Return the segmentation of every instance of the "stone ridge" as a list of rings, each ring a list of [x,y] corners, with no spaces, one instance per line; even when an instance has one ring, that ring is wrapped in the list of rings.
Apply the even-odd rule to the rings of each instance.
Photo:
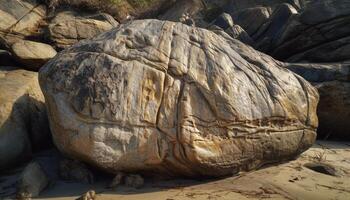
[[[265,163],[292,157],[307,149],[314,142],[317,125],[316,107],[318,100],[317,91],[308,83],[300,77],[281,67],[281,63],[239,42],[203,29],[195,28],[178,23],[153,20],[141,20],[122,25],[91,40],[85,40],[63,51],[40,70],[40,83],[47,100],[54,140],[59,148],[68,154],[113,172],[122,171],[155,171],[173,175],[194,176],[198,175],[221,176],[243,170],[253,169]]]

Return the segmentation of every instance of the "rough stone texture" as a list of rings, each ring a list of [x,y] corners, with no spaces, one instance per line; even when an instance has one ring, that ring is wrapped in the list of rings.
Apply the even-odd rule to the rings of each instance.
[[[61,178],[68,181],[72,181],[89,184],[90,183],[94,183],[94,176],[92,172],[86,167],[86,165],[78,161],[74,160],[65,159],[60,161],[59,166],[59,174]]]
[[[221,14],[213,23],[215,25],[225,30],[226,29],[227,29],[233,26],[234,24],[234,23],[231,16],[229,14],[225,13]]]
[[[19,38],[36,35],[39,23],[42,21],[46,14],[46,10],[44,5],[40,5],[38,1],[34,0],[0,0],[0,38],[5,39],[1,42],[6,42],[7,44],[11,44]]]
[[[178,23],[150,20],[144,20],[122,25],[91,40],[83,41],[67,49],[51,60],[41,69],[39,78],[47,103],[51,128],[56,145],[63,152],[75,158],[92,164],[111,172],[152,172],[174,175],[195,176],[199,175],[220,176],[256,168],[266,163],[290,159],[310,147],[314,141],[318,123],[316,112],[318,93],[309,83],[299,76],[282,67],[281,63],[264,54],[260,53],[227,35],[220,36],[210,31],[191,27]]]
[[[349,44],[350,24],[350,2],[346,0],[325,0],[323,1],[314,1],[307,6],[300,14],[289,19],[285,26],[280,26],[278,30],[274,31],[281,33],[273,38],[272,39],[272,45],[268,51],[263,50],[278,59],[290,62],[309,62],[313,63],[326,62],[342,62],[350,59],[350,48]]]
[[[238,25],[233,25],[233,26],[225,30],[225,32],[231,36],[232,38],[237,39],[244,43],[252,46],[254,43],[252,39],[249,35],[243,28]]]
[[[0,149],[0,169],[8,167],[19,162],[22,162],[31,155],[31,149],[38,149],[48,144],[50,140],[48,123],[46,113],[46,109],[44,103],[44,99],[38,83],[37,73],[10,67],[0,67]]]
[[[241,26],[249,35],[253,35],[258,31],[260,27],[267,23],[270,17],[271,13],[272,12],[270,8],[266,7],[254,7],[252,8],[248,8],[246,9],[233,14],[233,18],[235,23]]]
[[[350,139],[350,105],[350,62],[345,63],[338,63],[316,64],[287,64],[287,68],[302,76],[313,84],[318,90],[320,94],[320,102],[317,111],[320,123],[318,130],[318,134],[320,138],[345,139]]]
[[[12,53],[19,63],[23,64],[27,69],[35,71],[38,71],[42,65],[43,65],[57,54],[56,50],[54,49],[49,45],[43,43],[35,42],[27,40],[22,40],[13,44],[11,50]]]
[[[47,176],[39,164],[35,162],[32,162],[26,166],[19,181],[18,186],[17,185],[18,189],[17,197],[35,197],[39,196],[40,192],[44,190],[47,186],[49,184],[49,180]]]
[[[114,27],[118,25],[118,22],[113,19],[110,15],[101,13],[99,14],[86,13],[73,11],[62,11],[53,18],[49,24],[48,29],[48,36],[50,40],[54,43],[56,47],[60,49],[65,48],[79,41],[79,40],[91,38]]]

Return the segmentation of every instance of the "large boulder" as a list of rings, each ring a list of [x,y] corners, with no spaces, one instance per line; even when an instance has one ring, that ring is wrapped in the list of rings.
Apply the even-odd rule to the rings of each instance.
[[[33,149],[37,149],[49,143],[49,131],[45,105],[44,104],[44,98],[39,86],[38,81],[37,73],[18,69],[11,67],[0,67],[0,149],[0,169],[9,167],[17,163],[22,162],[29,158]]]
[[[320,96],[320,101],[317,112],[318,114],[320,125],[318,129],[318,134],[320,138],[335,139],[350,139],[350,98],[350,62],[345,63],[334,63],[318,64],[296,63],[289,63],[285,66],[291,70],[300,75],[313,84],[318,89]]]
[[[57,14],[50,22],[47,29],[49,39],[58,49],[62,49],[68,47],[82,39],[86,39],[91,38],[114,27],[118,25],[118,22],[114,20],[112,16],[102,13],[88,13],[73,11],[62,11]]]
[[[174,175],[196,176],[200,175],[215,176],[227,175],[243,170],[255,169],[263,164],[293,158],[311,146],[315,139],[318,122],[316,112],[318,93],[309,83],[299,76],[282,67],[282,63],[249,47],[225,34],[221,36],[204,29],[190,27],[180,23],[151,20],[141,20],[122,25],[91,40],[85,40],[62,52],[41,68],[39,78],[49,112],[49,119],[54,141],[58,148],[67,155],[114,173],[121,171],[130,172],[153,172]]]
[[[44,5],[41,5],[39,1],[35,0],[0,0],[0,38],[3,38],[3,42],[7,43],[7,45],[10,45],[17,40],[25,37],[37,35],[39,34],[37,30],[41,21],[43,20],[46,15],[46,9]]]

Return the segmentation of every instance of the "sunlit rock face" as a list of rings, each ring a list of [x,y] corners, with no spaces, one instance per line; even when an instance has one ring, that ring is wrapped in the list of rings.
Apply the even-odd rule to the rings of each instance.
[[[156,173],[179,176],[220,176],[227,175],[243,170],[251,170],[264,164],[293,158],[311,146],[316,136],[317,121],[316,110],[318,99],[318,92],[301,77],[280,66],[284,65],[265,54],[259,52],[224,34],[220,36],[212,32],[178,23],[155,20],[141,20],[122,25],[91,40],[85,40],[61,52],[41,69],[39,79],[48,107],[51,130],[57,147],[66,154],[114,173],[119,171],[132,172]]]

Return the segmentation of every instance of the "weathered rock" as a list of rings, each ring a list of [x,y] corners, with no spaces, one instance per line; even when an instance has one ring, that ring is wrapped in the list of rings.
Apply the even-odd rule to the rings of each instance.
[[[8,0],[0,0],[0,38],[3,38],[6,43],[10,45],[18,39],[30,36],[36,35],[38,34],[37,30],[40,22],[42,21],[46,14],[46,10],[44,5],[40,5],[39,1],[33,0],[18,0],[14,1]]]
[[[40,83],[46,99],[49,112],[50,125],[56,145],[63,152],[75,158],[89,163],[111,172],[151,172],[191,176],[205,175],[210,176],[220,176],[234,173],[240,170],[248,170],[256,168],[263,164],[292,158],[311,146],[316,136],[317,121],[316,110],[318,99],[318,93],[309,83],[299,76],[282,67],[283,64],[264,54],[260,53],[227,35],[220,36],[210,31],[177,23],[154,20],[144,20],[122,25],[91,40],[83,41],[67,49],[51,60],[40,70]]]
[[[72,181],[84,183],[89,184],[94,183],[94,176],[92,172],[86,167],[86,165],[78,161],[74,160],[65,159],[60,162],[59,167],[59,174],[61,178],[68,181]]]
[[[246,44],[253,46],[254,42],[252,38],[249,35],[243,28],[238,25],[233,25],[233,26],[225,30],[226,33],[229,34],[232,38],[237,39]]]
[[[231,16],[229,14],[225,13],[222,14],[215,20],[213,24],[225,30],[233,26],[234,24],[234,23]]]
[[[267,7],[254,7],[252,8],[248,8],[237,13],[233,14],[233,18],[236,24],[240,25],[248,34],[252,36],[255,33],[266,23],[267,23],[270,17],[272,10]]]
[[[269,52],[274,50],[274,49],[280,41],[278,40],[283,36],[280,36],[284,33],[283,31],[285,26],[288,26],[288,22],[298,13],[296,9],[292,6],[289,4],[285,4],[278,5],[275,9],[275,10],[270,17],[268,22],[265,22],[265,24],[259,28],[259,30],[251,36],[253,37],[255,41],[255,48],[261,51],[265,52]]]
[[[125,185],[129,187],[140,188],[144,185],[144,179],[139,175],[127,175],[125,178]]]
[[[115,188],[120,185],[124,182],[125,174],[121,172],[118,172],[116,176],[114,177],[112,181],[109,185],[110,188]]]
[[[13,55],[17,60],[20,63],[24,65],[27,69],[35,71],[38,71],[42,65],[43,65],[57,54],[56,50],[54,49],[49,45],[42,43],[25,40],[21,40],[13,44],[11,50]]]
[[[318,130],[318,136],[321,138],[344,139],[350,139],[350,105],[350,65],[348,61],[347,63],[338,63],[316,64],[287,64],[287,68],[302,76],[313,84],[318,90],[320,94],[320,102],[317,111],[320,123]]]
[[[307,6],[299,15],[291,17],[284,26],[280,26],[278,31],[275,28],[274,32],[281,33],[272,38],[272,45],[268,51],[261,49],[278,59],[290,62],[308,62],[312,63],[331,62],[342,62],[350,59],[349,49],[350,35],[350,2],[346,0],[325,0],[323,1],[314,1],[308,4]]]
[[[72,11],[62,11],[55,16],[51,21],[48,27],[48,36],[50,40],[54,43],[57,48],[65,48],[79,41],[79,40],[91,38],[114,27],[118,26],[118,22],[113,19],[110,15],[102,13],[97,14]]]
[[[49,181],[45,173],[39,164],[35,162],[31,162],[33,163],[28,164],[24,170],[17,187],[18,187],[17,197],[24,199],[26,198],[37,197],[47,186],[49,182]]]
[[[87,192],[80,197],[75,200],[95,200],[97,199],[96,192],[93,190],[91,190]]]
[[[49,130],[44,99],[38,83],[37,73],[18,69],[11,67],[0,67],[0,149],[0,169],[8,167],[19,162],[25,161],[31,154],[31,149],[38,149],[49,143]]]

